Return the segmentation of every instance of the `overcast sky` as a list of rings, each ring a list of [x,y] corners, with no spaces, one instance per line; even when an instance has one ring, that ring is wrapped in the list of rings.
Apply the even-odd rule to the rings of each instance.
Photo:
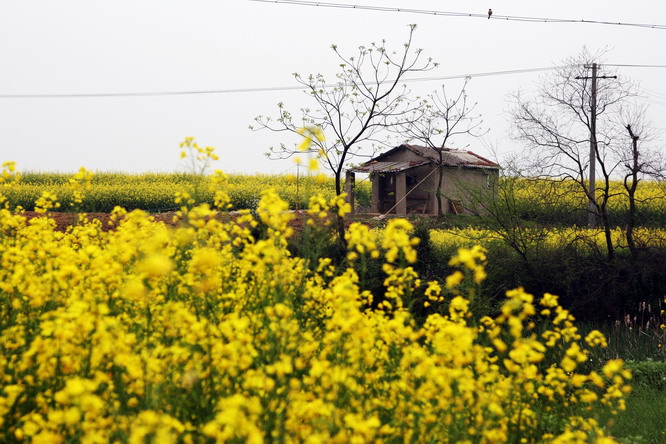
[[[509,138],[508,95],[517,90],[534,90],[540,72],[474,77],[479,73],[553,66],[587,46],[592,51],[608,47],[607,63],[619,64],[666,65],[666,30],[590,24],[529,23],[468,17],[455,17],[252,2],[248,0],[146,1],[0,0],[0,95],[173,92],[244,89],[296,86],[292,73],[322,73],[332,81],[339,64],[329,45],[336,43],[343,54],[353,54],[358,46],[387,39],[386,47],[399,49],[406,39],[410,22],[418,25],[413,44],[441,64],[426,76],[473,75],[467,90],[490,131],[484,140],[453,141],[486,157],[494,144],[502,156],[521,147]],[[279,173],[294,170],[291,161],[270,161],[263,155],[271,145],[296,144],[300,141],[284,133],[254,132],[247,129],[257,115],[275,115],[278,101],[295,112],[310,102],[301,90],[135,97],[49,98],[0,98],[0,161],[15,160],[23,171],[75,171],[81,166],[100,171],[177,171],[183,167],[178,158],[178,145],[187,136],[195,137],[201,145],[215,145],[221,158],[217,166],[228,172]],[[556,2],[525,0],[478,1],[392,0],[335,0],[339,3],[475,13],[485,14],[490,6],[496,15],[543,17],[666,25],[666,2],[654,0],[563,0]],[[666,68],[620,68],[619,73],[640,82],[650,107],[649,116],[662,131],[666,125]],[[440,88],[441,80],[407,84],[418,95]],[[446,81],[447,90],[459,89],[461,80]]]

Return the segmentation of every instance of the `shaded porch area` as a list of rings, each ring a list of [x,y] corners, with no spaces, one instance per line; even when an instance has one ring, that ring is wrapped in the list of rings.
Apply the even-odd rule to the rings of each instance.
[[[393,162],[375,162],[350,169],[346,174],[346,186],[347,200],[352,206],[352,212],[354,212],[354,191],[356,179],[356,173],[369,173],[372,184],[372,197],[370,213],[393,214],[400,216],[411,214],[433,215],[437,213],[437,201],[435,189],[432,179],[437,176],[432,172],[437,170],[431,167],[429,161],[395,161]]]

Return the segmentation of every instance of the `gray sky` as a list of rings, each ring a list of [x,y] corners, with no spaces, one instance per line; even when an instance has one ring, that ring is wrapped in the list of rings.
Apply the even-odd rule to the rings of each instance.
[[[339,64],[329,45],[336,43],[343,54],[352,54],[359,45],[387,39],[387,48],[399,49],[407,37],[409,23],[419,24],[413,44],[441,64],[426,76],[444,76],[552,66],[580,51],[584,45],[593,51],[608,46],[607,63],[666,65],[666,30],[587,24],[527,23],[509,21],[261,3],[244,0],[150,1],[128,0],[100,1],[0,0],[0,94],[67,94],[245,89],[297,85],[291,73],[322,73],[332,80]],[[279,173],[294,169],[292,161],[270,161],[263,155],[271,145],[299,143],[293,136],[248,130],[256,115],[274,115],[279,101],[295,112],[310,102],[300,90],[147,97],[63,98],[0,98],[0,161],[15,160],[22,171],[76,171],[80,165],[98,171],[177,171],[183,167],[178,158],[178,145],[186,136],[194,136],[200,144],[216,146],[221,159],[216,166],[228,172]],[[600,0],[544,2],[531,0],[473,1],[397,0],[336,0],[340,3],[476,13],[484,14],[490,6],[496,15],[528,16],[636,23],[666,24],[666,2],[654,0]],[[508,137],[507,97],[513,90],[533,90],[540,73],[472,77],[467,90],[490,131],[484,140],[454,141],[457,145],[487,156],[489,145],[496,145],[501,156],[521,147]],[[666,124],[666,69],[620,68],[619,73],[640,82],[650,105],[649,117],[662,132]],[[442,82],[431,81],[408,84],[415,94],[425,94],[438,88]],[[446,81],[447,89],[454,90],[462,84],[459,80]]]

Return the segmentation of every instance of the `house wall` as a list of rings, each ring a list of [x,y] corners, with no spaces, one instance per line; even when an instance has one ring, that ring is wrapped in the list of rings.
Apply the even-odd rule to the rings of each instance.
[[[436,214],[438,206],[436,194],[437,187],[438,173],[433,165],[427,165],[425,166],[416,168],[408,171],[414,175],[419,183],[413,193],[418,193],[419,196],[428,196],[425,213],[430,214]]]
[[[438,210],[437,188],[439,179],[439,174],[434,165],[430,164],[415,168],[399,173],[383,173],[384,178],[394,174],[393,183],[397,184],[398,176],[404,174],[407,178],[405,189],[407,196],[404,203],[397,204],[396,200],[405,195],[393,187],[395,195],[390,197],[379,195],[379,173],[373,179],[373,211],[385,212],[395,205],[397,206],[390,212],[403,215],[410,212],[437,214]],[[459,212],[469,214],[480,211],[473,207],[471,196],[487,190],[490,195],[494,192],[498,178],[498,170],[479,168],[445,167],[441,190],[442,197],[443,213],[453,213],[451,201],[455,203],[455,209]],[[381,160],[405,162],[413,161],[422,162],[424,158],[408,150],[401,150]],[[412,177],[411,184],[408,176]]]
[[[426,203],[426,213],[430,213],[433,198],[427,198],[431,193],[433,197],[435,189],[430,181],[420,184],[419,183],[431,170],[430,165],[407,170],[401,173],[391,172],[375,174],[373,180],[373,189],[372,212],[387,212],[392,208],[391,213],[404,214],[413,211],[416,207],[420,208]],[[424,158],[408,150],[401,150],[381,160],[400,162],[422,162]],[[401,190],[396,189],[400,174],[405,174],[404,192],[409,193],[403,202],[397,202],[403,194],[399,195]],[[407,183],[407,176],[412,176],[414,183]],[[387,196],[387,192],[392,194]]]
[[[498,178],[498,170],[457,167],[445,167],[443,173],[442,186],[441,190],[443,211],[444,214],[456,212],[452,208],[452,201],[456,204],[456,210],[463,214],[472,214],[481,210],[474,205],[474,199],[478,194],[486,191],[491,195],[495,191]],[[407,174],[414,177],[417,184],[413,187],[407,186],[407,192],[412,191],[407,197],[407,210],[418,208],[418,213],[425,203],[425,214],[437,214],[439,204],[436,191],[439,179],[439,173],[434,165],[429,165],[405,171]]]
[[[442,189],[442,193],[446,200],[445,213],[453,212],[451,202],[454,202],[455,208],[465,214],[472,214],[476,212],[482,212],[481,208],[475,208],[474,201],[478,197],[479,193],[488,193],[488,198],[491,198],[496,189],[499,174],[498,170],[475,168],[452,167],[445,169]]]
[[[436,174],[431,166],[423,166],[399,172],[376,173],[373,178],[373,212],[390,213],[402,215],[409,213],[417,213],[432,214],[436,208],[436,181],[432,181]],[[405,199],[400,198],[406,195]]]

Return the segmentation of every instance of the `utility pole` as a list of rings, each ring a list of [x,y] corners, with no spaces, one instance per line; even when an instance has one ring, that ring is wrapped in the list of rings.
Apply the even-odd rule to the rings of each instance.
[[[596,225],[596,175],[595,171],[596,163],[597,139],[596,134],[596,115],[597,93],[597,64],[593,62],[592,67],[591,101],[590,146],[589,166],[590,170],[589,175],[589,185],[588,216],[588,228],[593,229]]]
[[[593,63],[591,67],[592,69],[592,77],[581,76],[577,76],[576,79],[591,79],[591,105],[590,128],[590,144],[589,167],[588,211],[588,228],[592,229],[596,227],[596,190],[595,175],[597,144],[596,123],[597,115],[597,79],[617,79],[617,76],[597,76],[598,63]]]

